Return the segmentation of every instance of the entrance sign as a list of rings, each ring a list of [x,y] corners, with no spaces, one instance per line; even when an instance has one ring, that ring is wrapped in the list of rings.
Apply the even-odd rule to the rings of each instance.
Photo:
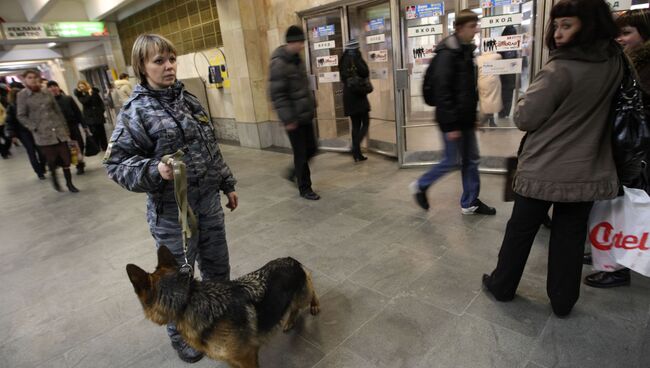
[[[366,23],[366,31],[368,31],[383,30],[385,27],[384,18],[376,18],[378,19],[373,19]]]
[[[495,60],[489,61],[484,61],[482,65],[482,75],[493,75],[514,74],[518,74],[522,72],[522,60],[524,60],[520,58],[518,59]]]
[[[417,37],[424,36],[439,35],[443,34],[443,24],[436,24],[432,25],[426,25],[414,27],[407,27],[407,37]]]
[[[444,15],[444,2],[430,4],[412,5],[406,7],[406,19],[410,20],[411,19],[423,18],[424,17],[440,16]]]
[[[373,35],[369,36],[366,37],[366,43],[369,44],[373,44],[385,42],[385,34],[382,33],[382,34]]]
[[[497,37],[491,38],[487,38],[483,40],[482,47],[483,52],[493,52],[514,51],[521,50],[523,42],[523,35],[511,35],[507,36]]]
[[[79,37],[108,36],[108,33],[103,22],[55,22],[51,23],[3,23],[2,25],[6,39],[41,39],[56,38]]]
[[[339,72],[324,72],[318,74],[318,82],[322,84],[323,83],[330,83],[339,82],[340,80],[340,76]]]
[[[491,28],[512,25],[517,25],[521,24],[523,20],[523,16],[520,12],[516,14],[510,14],[488,17],[483,17],[481,20],[481,28]]]
[[[607,0],[605,1],[609,4],[613,11],[619,11],[628,10],[631,8],[632,4],[632,0]]]
[[[326,56],[323,56],[317,57],[317,67],[329,67],[338,66],[338,56],[336,55],[330,55]]]
[[[507,6],[521,4],[523,0],[481,0],[481,7],[484,8],[489,8],[503,6]]]
[[[323,26],[315,27],[312,28],[312,34],[313,38],[315,38],[333,35],[335,34],[335,26],[336,25],[332,24],[331,25],[327,25]]]
[[[368,60],[371,62],[387,62],[388,60],[388,51],[385,49],[381,50],[373,51],[369,51],[368,56]]]
[[[320,42],[314,44],[314,50],[318,50],[335,48],[335,41],[333,40],[330,41]]]

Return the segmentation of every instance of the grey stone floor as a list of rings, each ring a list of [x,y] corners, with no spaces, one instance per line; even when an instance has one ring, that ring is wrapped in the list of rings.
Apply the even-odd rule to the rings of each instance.
[[[424,170],[398,170],[395,162],[373,155],[364,163],[354,164],[348,155],[329,153],[318,156],[313,165],[314,187],[324,198],[316,203],[300,199],[292,185],[280,177],[281,170],[290,162],[290,155],[223,145],[224,156],[238,178],[241,207],[226,217],[233,277],[254,270],[275,257],[291,255],[313,270],[323,310],[317,318],[305,314],[292,333],[277,333],[261,353],[261,367],[352,367],[359,368],[382,367],[601,367],[650,368],[650,282],[635,273],[632,286],[608,291],[583,287],[581,298],[570,318],[560,320],[552,315],[545,292],[547,230],[541,230],[515,301],[500,304],[481,291],[480,276],[493,268],[511,206],[501,201],[503,177],[483,175],[483,199],[500,210],[496,217],[462,217],[456,204],[460,193],[458,174],[450,175],[429,191],[433,208],[428,214],[414,207],[406,185]],[[24,153],[18,150],[13,159],[1,161],[0,270],[0,368],[38,367],[184,367],[169,345],[164,329],[145,319],[125,272],[125,265],[132,262],[151,270],[155,264],[154,246],[144,219],[144,195],[126,192],[107,179],[98,157],[89,159],[87,175],[74,178],[81,194],[55,193],[46,182],[39,182],[29,168]],[[206,358],[195,367],[226,367]]]

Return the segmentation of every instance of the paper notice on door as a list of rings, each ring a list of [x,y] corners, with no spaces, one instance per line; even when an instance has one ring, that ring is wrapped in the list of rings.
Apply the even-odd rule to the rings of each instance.
[[[482,75],[493,75],[514,74],[518,74],[522,72],[522,60],[524,60],[520,58],[518,59],[495,60],[489,61],[484,61],[482,65]]]
[[[370,79],[373,79],[384,80],[388,79],[388,68],[379,68],[375,69],[371,69],[370,72]]]
[[[366,38],[366,43],[369,44],[373,44],[385,42],[385,34],[381,33],[383,34],[379,34],[368,36]]]
[[[335,42],[336,41],[333,40],[329,41],[314,43],[314,50],[318,50],[335,48]]]
[[[317,57],[317,67],[329,67],[338,66],[338,56],[336,55],[330,55],[326,56],[321,56]]]
[[[318,82],[322,84],[323,83],[330,83],[339,82],[340,80],[340,76],[339,72],[321,72],[323,73],[318,73]]]
[[[424,25],[412,27],[407,27],[407,37],[417,37],[424,36],[439,35],[443,34],[443,24],[433,24],[431,25]]]
[[[514,51],[521,50],[523,42],[523,35],[511,35],[507,36],[498,37],[490,38],[485,38],[482,43],[483,51],[486,52],[493,52]]]
[[[383,50],[369,51],[368,54],[368,60],[371,62],[387,62],[388,60],[388,50],[384,49]]]

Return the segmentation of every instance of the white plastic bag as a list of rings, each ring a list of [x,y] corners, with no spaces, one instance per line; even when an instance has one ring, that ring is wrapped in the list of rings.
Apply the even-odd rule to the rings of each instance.
[[[624,188],[625,194],[612,200],[597,201],[592,209],[589,220],[589,230],[587,242],[592,248],[593,268],[600,271],[613,271],[623,267],[627,267],[646,276],[650,276],[650,197],[645,191],[638,189]]]

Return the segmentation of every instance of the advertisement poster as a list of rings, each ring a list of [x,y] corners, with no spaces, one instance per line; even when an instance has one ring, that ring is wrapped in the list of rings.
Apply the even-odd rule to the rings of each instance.
[[[313,38],[324,37],[332,35],[336,34],[335,33],[335,25],[333,24],[331,25],[321,26],[312,28],[312,34]]]
[[[490,8],[503,6],[507,6],[521,4],[523,0],[481,0],[481,7],[484,8]]]
[[[419,47],[417,48],[412,49],[413,56],[416,61],[419,59],[429,59],[433,58],[434,54],[434,49],[432,48]]]
[[[522,72],[522,59],[521,58],[517,59],[511,59],[501,60],[485,61],[482,65],[482,75],[493,75],[514,74],[518,74]]]
[[[523,16],[520,12],[516,14],[509,14],[496,16],[486,17],[481,18],[481,28],[490,28],[506,26],[511,25],[517,25],[521,24],[523,20]]]
[[[385,27],[384,18],[376,18],[378,19],[373,19],[366,23],[366,32],[378,30],[383,30]]]
[[[384,49],[383,50],[369,51],[368,54],[368,60],[371,62],[387,62],[388,60],[388,50]]]
[[[382,34],[373,35],[369,36],[366,37],[366,43],[369,44],[373,44],[385,42],[385,36],[382,32]]]
[[[511,35],[499,37],[489,38],[484,39],[482,45],[482,50],[485,52],[494,52],[513,51],[517,51],[522,49],[523,39],[523,35]]]
[[[619,11],[628,10],[631,8],[632,4],[632,0],[607,0],[605,1],[609,4],[613,11]]]
[[[3,23],[2,26],[7,39],[34,39],[55,38],[76,37],[107,36],[108,33],[103,22],[55,22],[51,23]]]
[[[333,40],[329,41],[314,43],[314,50],[318,50],[335,48],[335,42],[336,41]]]
[[[329,67],[338,66],[338,56],[336,55],[330,55],[326,56],[321,56],[317,57],[317,67]]]
[[[435,35],[439,35],[443,34],[443,24],[436,24],[432,25],[425,25],[413,27],[407,27],[407,37],[411,38],[412,37],[428,36]]]
[[[340,77],[339,72],[323,72],[318,74],[318,82],[322,84],[325,83],[331,83],[338,82],[340,81]]]
[[[415,19],[419,18],[436,16],[440,16],[444,15],[444,2],[430,4],[412,5],[406,7],[406,19]]]

